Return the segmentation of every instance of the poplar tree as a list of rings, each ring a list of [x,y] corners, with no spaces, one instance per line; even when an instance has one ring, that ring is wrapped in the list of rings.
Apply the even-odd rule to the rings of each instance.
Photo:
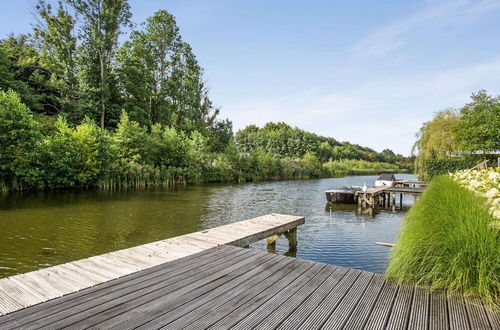
[[[79,37],[82,41],[80,48],[80,53],[82,88],[88,107],[89,112],[96,108],[100,109],[100,125],[103,130],[107,123],[113,123],[119,117],[119,97],[115,87],[115,79],[113,69],[113,63],[118,45],[118,38],[123,28],[131,25],[131,17],[130,8],[127,0],[67,0],[72,6],[81,19]]]

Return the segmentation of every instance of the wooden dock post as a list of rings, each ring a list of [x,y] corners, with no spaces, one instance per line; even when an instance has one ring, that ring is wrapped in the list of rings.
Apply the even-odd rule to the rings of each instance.
[[[289,230],[289,231],[284,233],[284,235],[287,239],[289,243],[289,251],[292,250],[296,250],[297,246],[297,229],[296,227]]]
[[[284,235],[287,239],[289,243],[289,251],[295,251],[297,247],[297,228],[295,227],[283,233],[273,235],[267,239],[268,247],[275,250],[275,248],[276,242],[281,235]]]

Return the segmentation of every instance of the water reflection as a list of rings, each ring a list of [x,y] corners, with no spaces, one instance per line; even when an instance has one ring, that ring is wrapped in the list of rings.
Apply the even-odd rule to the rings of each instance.
[[[383,273],[390,248],[374,246],[373,241],[394,242],[406,209],[397,212],[381,209],[369,214],[336,206],[331,209],[326,208],[324,191],[350,185],[374,184],[375,176],[362,176],[330,179],[257,183],[236,185],[207,185],[137,191],[108,192],[102,191],[57,191],[6,195],[0,198],[0,277],[16,274],[170,237],[176,236],[270,213],[280,213],[302,215],[306,217],[306,224],[299,228],[297,257]],[[282,237],[276,242],[277,253],[286,254],[288,249],[288,241]],[[267,250],[267,245],[265,241],[253,244],[253,248]],[[412,205],[413,200],[403,200],[403,206]]]
[[[377,215],[382,211],[403,212],[407,212],[411,205],[401,205],[399,204],[390,206],[380,207],[381,206],[373,207],[363,207],[356,204],[339,204],[327,202],[325,206],[325,211],[330,213],[332,217],[334,212],[354,212],[356,215],[363,216],[375,217]]]

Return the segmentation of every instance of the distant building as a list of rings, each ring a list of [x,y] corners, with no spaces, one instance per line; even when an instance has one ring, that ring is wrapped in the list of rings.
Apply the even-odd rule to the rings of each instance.
[[[393,186],[394,182],[397,181],[394,175],[395,174],[381,174],[377,180],[375,182],[375,187],[390,186],[388,187]]]

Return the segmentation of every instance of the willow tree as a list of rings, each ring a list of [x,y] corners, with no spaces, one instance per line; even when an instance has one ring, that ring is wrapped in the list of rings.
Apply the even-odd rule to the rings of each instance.
[[[427,175],[427,171],[426,166],[429,161],[444,159],[448,159],[452,156],[457,156],[459,152],[459,145],[456,139],[454,132],[461,118],[455,109],[446,109],[436,113],[432,120],[424,123],[417,135],[417,140],[413,148],[413,153],[417,153],[416,164],[416,169],[418,174],[424,179]]]

